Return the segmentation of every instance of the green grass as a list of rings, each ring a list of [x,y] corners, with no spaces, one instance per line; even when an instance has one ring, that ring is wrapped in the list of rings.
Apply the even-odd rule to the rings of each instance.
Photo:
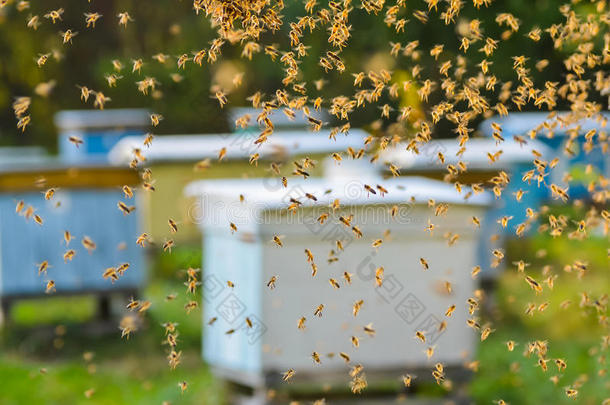
[[[172,404],[218,404],[223,402],[223,390],[202,362],[200,353],[201,311],[196,310],[187,315],[184,310],[184,286],[178,281],[168,282],[153,282],[144,293],[142,299],[149,299],[154,303],[147,315],[141,329],[129,339],[121,339],[119,329],[95,333],[99,325],[83,323],[95,315],[96,301],[90,297],[72,297],[22,301],[12,311],[13,323],[3,331],[0,355],[0,405],[41,404],[162,404],[164,400]],[[162,344],[164,333],[161,324],[170,320],[178,323],[179,336],[178,349],[182,351],[182,362],[176,370],[170,370],[167,363],[167,345]],[[181,293],[174,301],[165,302],[164,297],[173,292]],[[182,381],[188,381],[188,389],[183,394],[177,384]],[[91,362],[85,361],[83,355],[86,351],[95,354]],[[95,390],[90,398],[85,397],[85,390]]]
[[[478,358],[481,366],[470,387],[470,392],[478,403],[484,404],[499,399],[515,404],[600,404],[605,399],[610,397],[610,381],[607,376],[601,376],[597,373],[608,365],[599,364],[601,336],[608,334],[608,330],[599,324],[598,316],[605,315],[588,306],[580,307],[581,293],[586,292],[592,301],[607,293],[610,285],[610,266],[606,252],[608,241],[599,237],[580,242],[563,238],[554,240],[545,236],[537,236],[529,240],[515,241],[508,248],[508,262],[522,258],[531,264],[525,272],[541,282],[546,276],[541,275],[544,265],[550,265],[551,274],[558,274],[552,291],[545,283],[543,292],[536,296],[512,265],[502,275],[496,295],[497,310],[493,317],[496,332],[479,346]],[[529,359],[523,355],[525,347],[534,340],[548,340],[548,371],[544,373],[537,363],[537,357],[534,353]],[[578,278],[576,272],[566,272],[563,267],[575,260],[587,261],[589,269],[582,279]],[[586,376],[576,400],[567,398],[563,389],[576,383],[582,376]],[[526,305],[531,302],[537,305],[549,302],[547,309],[530,316],[525,313]],[[561,374],[552,360],[558,358],[567,361],[567,369]],[[507,350],[506,343],[509,339],[519,343],[512,353]],[[573,303],[566,309],[560,309],[560,303],[568,299]],[[550,379],[554,375],[560,376],[556,386]],[[511,371],[511,366],[518,367],[518,371]],[[547,254],[543,257],[536,257],[542,254],[542,250]]]

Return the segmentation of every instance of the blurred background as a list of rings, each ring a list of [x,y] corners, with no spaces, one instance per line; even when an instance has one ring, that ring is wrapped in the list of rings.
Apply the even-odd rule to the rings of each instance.
[[[101,91],[111,99],[106,108],[142,108],[165,116],[154,135],[224,133],[232,132],[229,107],[241,106],[256,90],[273,94],[283,75],[282,67],[260,52],[250,62],[240,57],[239,46],[224,46],[221,60],[201,67],[189,62],[184,70],[176,67],[177,56],[208,47],[215,32],[204,15],[196,16],[189,1],[93,0],[87,7],[104,15],[93,31],[84,27],[83,0],[48,0],[20,13],[13,7],[0,8],[0,146],[39,146],[52,155],[58,152],[58,131],[53,118],[58,111],[93,108],[82,103],[77,84]],[[184,269],[202,265],[201,241],[196,234],[173,249],[171,254],[163,251],[160,241],[146,250],[147,282],[140,298],[157,304],[147,311],[141,331],[122,341],[117,328],[98,325],[99,303],[95,297],[67,296],[19,300],[10,307],[11,326],[1,328],[0,355],[0,404],[117,404],[159,404],[165,401],[178,404],[219,404],[226,399],[227,386],[213,376],[201,359],[202,312],[185,313],[183,300],[166,301],[167,296],[184,290],[187,279]],[[579,306],[584,290],[593,298],[606,294],[610,283],[607,236],[597,232],[582,240],[559,238],[535,232],[525,238],[507,240],[505,261],[510,269],[518,259],[530,263],[528,273],[541,280],[545,266],[551,266],[559,275],[549,308],[533,317],[525,312],[529,302],[541,303],[514,270],[500,273],[485,316],[494,321],[495,332],[478,347],[468,394],[476,403],[488,404],[501,398],[512,404],[570,403],[599,404],[610,392],[599,358],[600,336],[609,333],[598,323],[598,315],[591,306]],[[422,51],[417,60],[431,79],[439,72],[427,50],[440,43],[449,57],[460,53],[456,31],[470,20],[493,21],[500,12],[511,11],[525,27],[547,27],[562,20],[556,0],[504,0],[478,10],[466,6],[455,26],[446,26],[435,17],[426,24],[409,24],[401,43],[418,40]],[[349,46],[341,55],[352,72],[383,68],[393,71],[397,81],[408,80],[414,60],[404,64],[388,55],[393,32],[381,18],[355,11],[350,17],[354,29]],[[511,57],[523,54],[535,60],[548,59],[544,70],[531,69],[536,82],[565,81],[564,57],[573,50],[557,51],[547,36],[537,43],[516,38],[507,42],[488,58],[499,81],[514,80]],[[522,356],[527,342],[538,339],[549,340],[551,356],[570,358],[559,386],[549,382],[550,373],[541,372],[535,359]],[[171,320],[179,323],[182,364],[175,371],[168,370],[162,324]],[[311,95],[325,97],[352,93],[353,76],[334,71],[324,76],[326,86]],[[380,135],[386,128],[375,108],[368,108],[350,118],[352,126]],[[32,123],[24,134],[18,129],[11,105],[17,96],[31,96]],[[539,221],[545,223],[549,215],[582,218],[591,206],[590,202],[568,206],[551,206]],[[63,21],[53,25],[47,20],[35,31],[25,26],[29,15],[64,7]],[[426,104],[420,102],[414,90],[401,94],[398,104],[415,106],[414,119],[441,100],[437,91]],[[560,270],[576,260],[588,262],[590,272],[580,283],[569,282],[575,275]],[[326,51],[326,36],[319,31],[306,38],[311,55]],[[229,90],[229,105],[223,109],[211,97],[214,84]],[[316,58],[307,58],[300,66],[307,77],[322,78]],[[138,92],[134,82],[153,76],[160,84],[146,96]],[[580,380],[582,384],[577,402],[567,399],[561,386]],[[289,21],[304,14],[301,2],[287,2],[283,13]],[[442,397],[445,391],[433,383],[419,388],[421,397]],[[65,47],[58,32],[71,27],[80,32],[71,45]],[[495,38],[506,36],[505,28],[488,22],[484,34]],[[454,133],[442,121],[434,130],[434,138],[452,138]],[[124,28],[117,25],[116,15],[127,10],[135,21]],[[242,172],[241,166],[216,173],[213,177],[234,177]],[[483,58],[482,52],[468,52],[468,66],[476,66]],[[588,2],[574,2],[573,8],[594,13],[595,5]],[[43,70],[37,66],[36,55],[52,53]],[[132,61],[141,57],[144,62],[141,73],[132,73]],[[172,52],[165,64],[153,60],[150,55]],[[121,76],[116,87],[109,87],[106,77],[111,74]],[[234,75],[244,72],[242,87],[232,86]],[[285,49],[289,44],[286,35],[272,37]],[[176,382],[189,380],[189,389],[181,394]],[[519,342],[514,352],[506,351],[506,340]],[[572,300],[570,310],[561,310],[559,303]],[[124,69],[115,71],[112,60],[119,60]],[[570,222],[565,233],[577,228]],[[567,103],[556,109],[570,109]],[[513,35],[524,36],[525,29]]]

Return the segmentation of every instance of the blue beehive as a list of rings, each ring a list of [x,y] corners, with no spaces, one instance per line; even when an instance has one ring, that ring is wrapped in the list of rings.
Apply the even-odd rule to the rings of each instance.
[[[62,161],[73,163],[84,162],[107,162],[107,154],[118,141],[124,137],[132,135],[142,135],[149,122],[149,116],[147,111],[142,109],[112,109],[110,110],[72,110],[60,111],[55,117],[55,122],[59,132],[59,151]],[[70,136],[75,136],[83,140],[83,144],[77,149],[69,140]]]
[[[43,159],[44,165],[12,166],[0,166],[0,299],[5,309],[8,302],[21,297],[44,295],[47,281],[54,280],[57,294],[97,293],[103,296],[110,293],[121,292],[132,294],[139,290],[145,280],[145,270],[142,249],[134,243],[139,234],[137,214],[124,215],[117,207],[117,201],[123,201],[132,206],[134,202],[126,201],[121,190],[122,185],[136,185],[139,180],[137,174],[129,169],[104,166],[70,167]],[[129,267],[115,284],[101,276],[106,268],[118,266],[123,263],[129,263]],[[42,226],[23,215],[30,205],[43,220]],[[38,275],[38,265],[46,260],[50,266],[46,274]],[[87,236],[97,247],[89,252],[81,242]],[[51,200],[45,200],[44,191],[51,187],[56,188],[55,194]],[[67,229],[74,238],[67,247],[62,236]],[[76,252],[72,261],[64,260],[63,255],[70,248]],[[20,214],[16,212],[16,205],[21,200],[26,204]]]
[[[561,178],[564,172],[583,169],[590,164],[599,175],[610,176],[610,155],[608,151],[608,136],[610,128],[607,124],[610,120],[610,113],[606,112],[597,114],[593,117],[576,119],[571,112],[556,112],[553,117],[544,112],[527,112],[511,113],[503,117],[495,117],[485,120],[480,126],[480,131],[486,136],[491,137],[494,131],[491,125],[494,121],[502,126],[502,136],[508,139],[516,135],[529,139],[531,134],[536,133],[535,137],[553,150],[553,157],[560,157],[562,161],[568,162],[559,170],[553,170],[550,180],[551,183],[560,184],[564,183]],[[589,197],[586,182],[577,178],[569,184],[569,193],[571,198],[584,198]],[[584,135],[592,129],[596,129],[596,136],[595,147],[591,150],[586,150],[587,142]],[[568,156],[564,153],[567,141],[573,136],[572,155]],[[545,188],[540,191],[545,199],[550,197],[549,191]]]

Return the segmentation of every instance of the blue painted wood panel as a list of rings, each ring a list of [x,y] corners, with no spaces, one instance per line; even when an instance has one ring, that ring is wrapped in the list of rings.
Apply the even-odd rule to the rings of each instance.
[[[57,292],[110,291],[114,289],[138,289],[145,280],[145,269],[142,249],[134,243],[139,234],[137,212],[124,216],[117,207],[117,202],[123,198],[122,191],[118,190],[100,189],[58,190],[51,201],[46,201],[41,192],[9,193],[0,193],[0,294],[4,296],[17,295],[44,294],[47,280],[55,280]],[[15,205],[20,199],[33,206],[45,222],[42,226],[15,213]],[[101,276],[106,268],[117,266],[125,262],[130,263],[130,267],[115,284]],[[86,235],[98,245],[90,254],[81,242]],[[50,267],[47,275],[38,275],[37,264],[48,259]],[[62,255],[69,249],[74,249],[76,254],[73,260],[65,263]],[[68,229],[75,239],[66,247],[62,235]],[[125,241],[125,249],[119,249],[119,245]]]
[[[209,364],[220,367],[241,370],[245,372],[257,372],[262,369],[261,352],[262,338],[267,328],[262,321],[262,254],[261,242],[245,242],[228,233],[218,233],[204,235],[203,246],[203,266],[204,270],[203,281],[203,326],[203,357]],[[247,328],[245,320],[247,316],[253,323],[253,328]],[[234,282],[236,287],[232,288],[227,286],[227,280]],[[218,318],[213,325],[208,325],[209,320],[214,317]],[[232,329],[236,331],[228,336],[226,332]]]

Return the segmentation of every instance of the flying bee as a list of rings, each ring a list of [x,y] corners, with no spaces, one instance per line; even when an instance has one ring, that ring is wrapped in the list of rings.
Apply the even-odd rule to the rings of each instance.
[[[187,314],[188,314],[193,310],[197,308],[198,308],[198,302],[192,300],[186,303],[184,307]]]
[[[376,331],[373,327],[372,323],[369,323],[363,327],[364,332],[369,336],[374,337],[376,333]]]
[[[316,364],[320,364],[321,362],[320,357],[318,353],[314,351],[311,356],[313,360]]]
[[[421,264],[424,270],[428,270],[429,269],[429,265],[427,261],[425,260],[427,259],[422,258],[418,259],[420,260],[420,264]]]
[[[46,54],[39,54],[39,56],[36,62],[39,68],[43,66],[47,61],[49,57],[52,54],[48,53]]]
[[[19,200],[16,205],[15,212],[19,215],[25,206],[25,203],[23,200]]]
[[[49,267],[51,267],[46,259],[44,261],[37,265],[38,269],[38,275],[40,275],[43,273],[45,273],[46,274]]]
[[[526,276],[525,279],[526,281],[530,286],[536,293],[541,293],[542,291],[543,290],[541,285],[535,280],[530,276]]]
[[[178,231],[178,227],[175,221],[170,218],[169,220],[168,218],[168,223],[170,230],[171,233],[174,234]]]
[[[128,310],[133,310],[137,308],[140,304],[140,302],[132,297],[129,301],[126,307]]]
[[[447,317],[451,317],[456,308],[456,306],[455,305],[451,305],[447,310],[445,313],[446,318]]]
[[[37,224],[42,226],[44,221],[43,220],[38,214],[34,214],[33,217],[34,220]]]
[[[113,267],[109,267],[103,272],[102,276],[104,279],[108,279],[108,277],[111,281],[113,283],[119,279],[119,276],[116,270],[117,269]]]
[[[155,127],[159,125],[160,121],[161,121],[165,118],[160,114],[151,114],[150,117],[151,123],[153,127]]]
[[[117,208],[118,207],[120,211],[122,211],[124,215],[128,215],[129,214],[134,210],[135,210],[135,206],[128,206],[124,203],[121,201],[120,200],[117,204]]]
[[[324,304],[320,304],[315,310],[314,312],[314,316],[322,317],[324,306]]]
[[[282,247],[283,247],[283,243],[281,239],[281,236],[277,235],[274,235],[272,240],[277,246]]]
[[[59,33],[63,40],[63,44],[72,43],[72,39],[77,35],[78,35],[78,32],[73,32],[72,30],[68,29],[64,32],[61,32]]]
[[[165,241],[162,247],[163,247],[163,251],[169,251],[171,254],[171,250],[175,245],[174,241],[171,239]]]
[[[55,285],[55,281],[53,280],[48,280],[46,284],[45,293],[49,294],[56,291]]]
[[[423,343],[427,342],[426,341],[426,339],[424,333],[420,331],[416,331],[415,337],[418,339]]]
[[[142,247],[144,247],[146,243],[149,239],[149,235],[146,233],[142,233],[136,240],[136,244]]]
[[[68,138],[69,142],[73,143],[77,148],[84,143],[82,139],[76,136],[71,136]]]
[[[282,378],[283,381],[288,381],[293,378],[294,374],[295,376],[295,371],[296,370],[290,369],[283,373]]]
[[[66,262],[71,261],[74,257],[76,253],[76,251],[71,249],[67,251],[66,251],[63,256],[64,262]]]
[[[305,325],[306,319],[305,317],[300,317],[297,323],[297,327],[299,330],[303,330],[305,329]]]
[[[351,340],[352,345],[357,348],[358,346],[359,348],[359,341],[358,337],[354,336],[352,336],[350,340]]]
[[[275,283],[276,283],[279,276],[275,275],[270,278],[270,279],[267,283],[267,287],[271,289],[273,289],[276,287]]]

